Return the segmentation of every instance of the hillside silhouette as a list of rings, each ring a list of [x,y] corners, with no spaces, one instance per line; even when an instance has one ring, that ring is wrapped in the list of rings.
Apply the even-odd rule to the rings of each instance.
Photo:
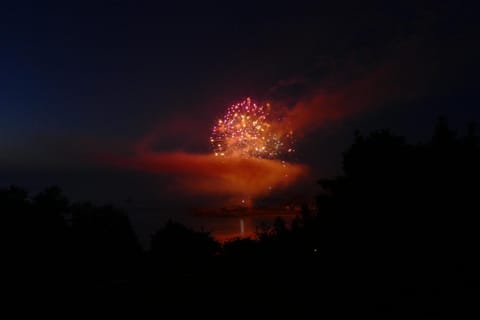
[[[278,217],[272,225],[259,226],[256,239],[236,239],[220,244],[207,232],[194,230],[170,220],[152,235],[150,250],[140,246],[126,213],[111,206],[98,206],[88,203],[71,203],[57,186],[32,196],[24,189],[14,186],[0,190],[0,208],[6,248],[4,257],[10,267],[8,274],[15,284],[13,288],[21,298],[43,296],[45,286],[64,297],[85,296],[91,301],[122,301],[150,303],[169,308],[174,304],[224,306],[247,309],[260,306],[271,315],[282,315],[287,309],[294,315],[356,314],[435,317],[449,313],[457,316],[462,313],[476,312],[480,283],[479,234],[480,162],[480,140],[474,124],[469,125],[466,134],[458,134],[448,126],[446,119],[440,117],[429,142],[412,144],[384,129],[365,135],[356,132],[354,143],[343,153],[343,175],[319,181],[320,191],[316,199],[318,210],[313,212],[306,204],[299,215],[289,224]]]

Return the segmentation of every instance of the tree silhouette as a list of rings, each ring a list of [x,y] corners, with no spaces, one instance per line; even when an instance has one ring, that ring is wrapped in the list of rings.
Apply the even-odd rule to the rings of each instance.
[[[0,189],[0,209],[2,221],[1,227],[2,233],[7,242],[6,248],[9,253],[17,256],[23,254],[28,247],[30,241],[28,239],[31,235],[31,229],[33,229],[31,221],[31,205],[28,199],[28,194],[26,190],[15,186],[11,186],[4,189]]]
[[[220,244],[211,237],[210,233],[206,232],[193,230],[177,222],[169,220],[163,227],[153,234],[151,241],[151,254],[155,261],[165,268],[179,272],[195,272],[204,267],[209,262],[211,258],[219,252],[220,248]]]
[[[73,244],[72,249],[75,254],[74,262],[77,268],[81,269],[83,278],[88,281],[110,281],[128,278],[137,266],[140,258],[140,247],[135,233],[126,214],[122,211],[110,206],[97,207],[88,203],[76,204],[71,207],[71,211],[72,219],[71,224]]]
[[[357,132],[353,144],[343,153],[343,173],[339,176],[318,181],[323,190],[317,197],[317,212],[305,205],[290,225],[279,217],[271,224],[261,224],[257,230],[257,239],[235,239],[221,245],[207,232],[199,232],[177,222],[169,221],[151,236],[151,247],[147,255],[142,251],[126,213],[111,206],[96,206],[89,203],[71,204],[58,187],[50,187],[32,197],[23,189],[13,186],[0,190],[0,209],[2,216],[2,232],[7,238],[6,261],[16,261],[24,283],[40,288],[47,287],[63,292],[69,288],[82,289],[98,292],[98,297],[115,297],[139,290],[152,297],[167,293],[171,301],[194,301],[211,302],[205,288],[213,288],[218,292],[231,292],[232,283],[243,290],[255,291],[249,298],[261,300],[266,296],[305,307],[312,291],[316,303],[323,302],[322,307],[334,309],[347,305],[354,309],[366,306],[383,313],[409,307],[411,312],[429,314],[433,310],[442,311],[453,305],[458,309],[471,310],[472,301],[480,283],[478,249],[480,245],[479,224],[480,140],[472,123],[463,137],[450,128],[445,118],[439,118],[430,141],[419,144],[408,144],[404,138],[381,129],[364,136]],[[233,297],[226,295],[225,302]]]
[[[318,198],[320,229],[323,236],[322,245],[326,245],[324,257],[335,262],[330,269],[342,270],[342,266],[355,265],[355,269],[347,270],[352,274],[351,281],[359,281],[358,271],[369,281],[359,285],[382,290],[400,290],[406,287],[414,288],[442,286],[453,290],[456,279],[479,279],[474,274],[457,271],[478,265],[478,259],[473,254],[480,244],[477,230],[479,222],[477,198],[479,194],[475,185],[480,179],[478,166],[480,162],[478,144],[472,128],[465,138],[459,138],[444,119],[440,118],[435,128],[431,141],[425,144],[413,145],[407,144],[403,138],[393,135],[387,131],[377,131],[365,137],[357,134],[354,144],[343,154],[344,176],[319,181],[324,191]]]

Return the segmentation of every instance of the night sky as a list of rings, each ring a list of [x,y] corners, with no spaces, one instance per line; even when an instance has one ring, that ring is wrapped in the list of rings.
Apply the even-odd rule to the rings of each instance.
[[[146,225],[168,217],[180,218],[179,207],[217,206],[237,192],[219,191],[199,183],[208,179],[224,190],[222,177],[217,181],[211,168],[209,136],[216,119],[232,104],[249,97],[286,113],[292,120],[296,130],[296,151],[291,163],[304,173],[281,188],[283,193],[315,195],[317,178],[339,174],[341,167],[341,154],[352,141],[356,130],[366,133],[373,130],[387,128],[413,142],[427,141],[438,115],[445,115],[460,133],[464,133],[468,122],[480,119],[478,92],[478,5],[457,1],[380,1],[368,5],[361,1],[322,1],[261,4],[246,1],[217,5],[164,2],[82,1],[14,1],[0,6],[0,64],[0,187],[16,184],[36,192],[49,185],[58,184],[72,200],[90,200],[101,203],[112,202],[120,206],[127,204],[156,209],[135,219]],[[273,169],[270,162],[253,166],[250,162],[232,165],[226,172],[241,170],[253,175],[249,180]],[[262,194],[257,201],[272,194]]]

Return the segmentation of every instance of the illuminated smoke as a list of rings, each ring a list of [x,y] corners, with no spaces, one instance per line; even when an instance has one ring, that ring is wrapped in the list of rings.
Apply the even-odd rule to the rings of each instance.
[[[107,161],[117,166],[164,175],[170,177],[172,182],[168,188],[184,194],[189,194],[207,196],[214,196],[220,199],[227,199],[227,203],[249,207],[256,198],[268,195],[274,190],[282,190],[292,185],[307,172],[307,168],[303,165],[287,162],[288,156],[294,154],[293,143],[293,132],[277,111],[275,116],[269,104],[262,106],[248,98],[241,102],[233,105],[228,110],[223,118],[217,120],[212,132],[210,139],[214,152],[202,154],[183,152],[157,152],[151,150],[153,142],[160,133],[156,131],[143,138],[136,147],[134,155],[127,157],[108,157]],[[190,123],[183,126],[189,128]]]

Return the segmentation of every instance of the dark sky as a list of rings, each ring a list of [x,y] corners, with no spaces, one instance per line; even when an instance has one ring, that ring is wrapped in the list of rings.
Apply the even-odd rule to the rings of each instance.
[[[20,184],[35,192],[49,184],[59,184],[73,199],[120,203],[128,198],[157,207],[169,207],[172,179],[166,168],[161,174],[114,165],[105,159],[116,157],[135,157],[139,147],[157,153],[180,152],[191,154],[206,154],[210,152],[208,139],[213,122],[231,104],[248,96],[288,110],[306,110],[309,120],[301,125],[297,142],[296,161],[309,167],[312,173],[306,184],[314,185],[317,178],[339,173],[341,152],[351,143],[356,128],[366,132],[376,129],[389,128],[413,142],[426,140],[438,115],[445,114],[460,131],[468,121],[480,119],[478,107],[478,4],[458,1],[379,1],[366,4],[362,1],[314,1],[304,4],[300,1],[259,3],[245,1],[223,4],[125,1],[12,1],[0,5],[0,44],[0,185]],[[194,206],[204,201],[199,194],[180,195],[185,203]]]

